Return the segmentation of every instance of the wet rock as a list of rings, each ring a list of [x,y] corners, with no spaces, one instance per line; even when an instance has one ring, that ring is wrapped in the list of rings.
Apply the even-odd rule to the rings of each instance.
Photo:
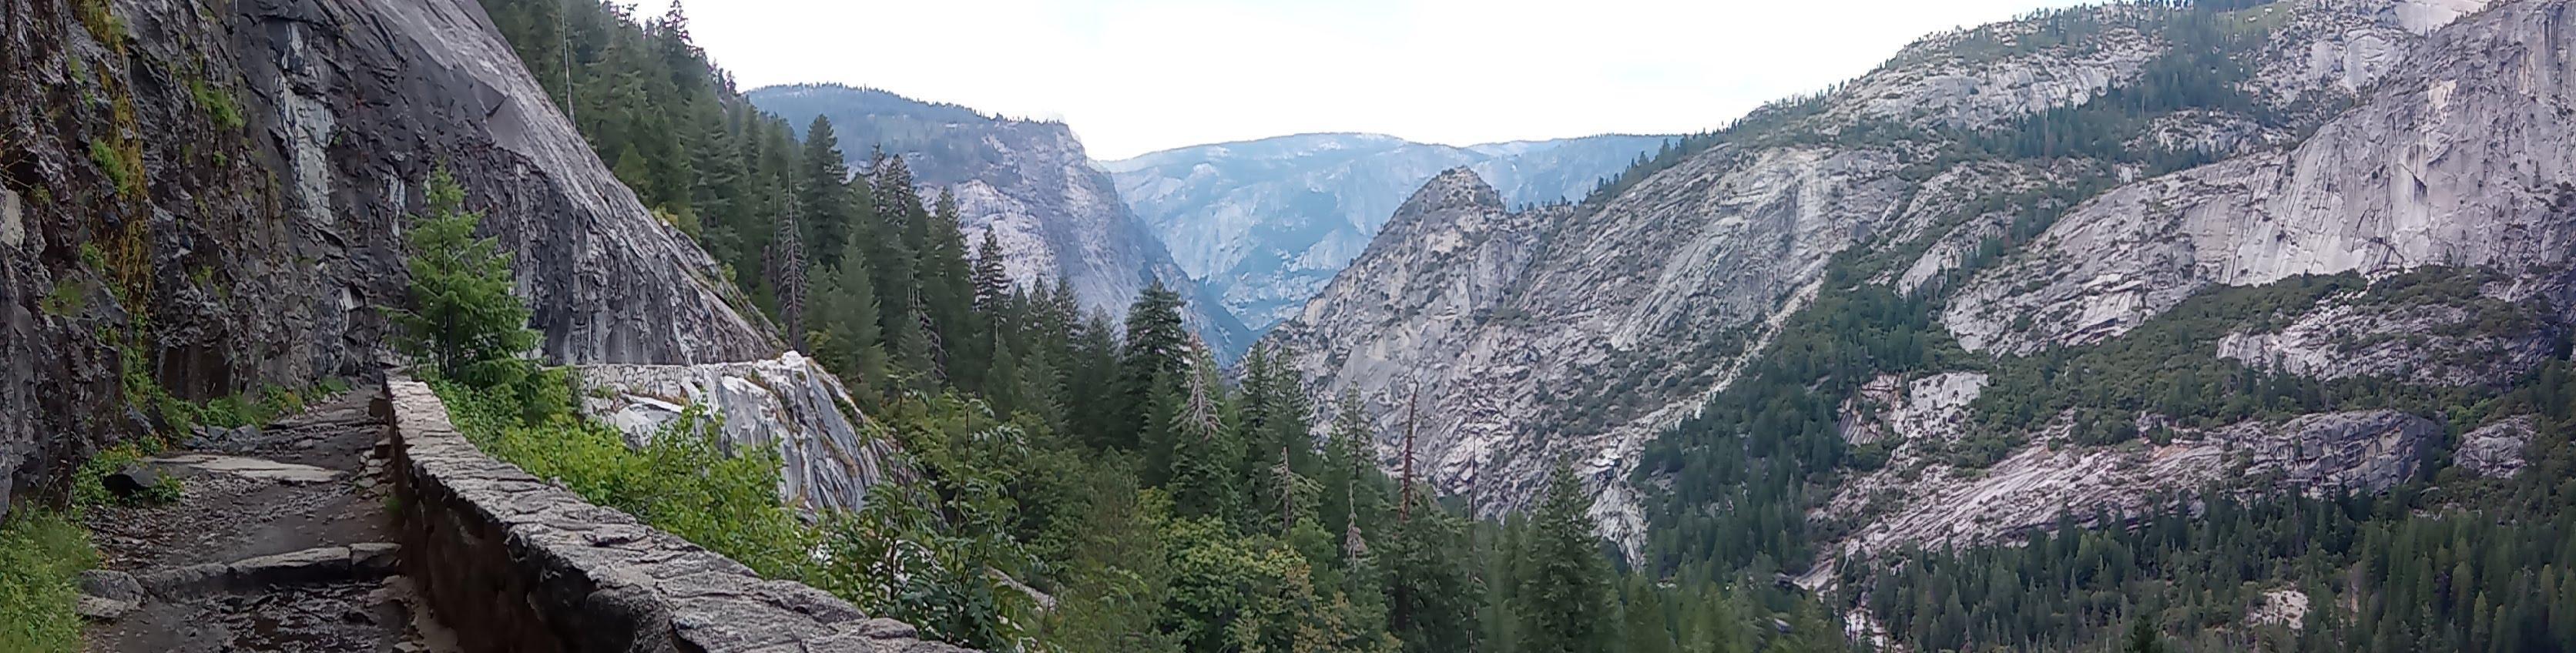
[[[162,472],[154,467],[147,465],[130,465],[100,479],[104,488],[120,497],[131,497],[159,486],[164,482]]]
[[[93,569],[81,572],[79,579],[81,594],[130,603],[139,601],[144,595],[143,587],[134,576],[121,571]]]
[[[123,616],[135,607],[135,603],[85,595],[80,595],[75,604],[75,613],[86,619],[102,621],[113,621]]]
[[[275,555],[241,560],[228,565],[228,572],[235,585],[254,587],[345,580],[352,577],[353,557],[348,547],[322,547]]]
[[[375,577],[388,576],[398,572],[400,561],[399,557],[400,545],[391,543],[361,543],[348,546],[350,562],[354,572],[363,577]]]
[[[137,581],[152,595],[166,599],[180,599],[212,593],[222,590],[230,574],[230,566],[220,563],[207,563],[194,565],[149,570],[135,575]]]

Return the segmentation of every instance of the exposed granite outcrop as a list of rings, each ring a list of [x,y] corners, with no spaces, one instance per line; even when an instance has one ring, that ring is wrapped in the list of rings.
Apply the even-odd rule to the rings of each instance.
[[[1864,385],[1856,396],[1846,401],[1842,408],[1841,431],[1846,442],[1856,445],[1930,438],[1946,441],[1958,438],[1962,433],[1970,404],[1981,395],[1989,376],[1980,372],[1949,372],[1929,376],[1907,383],[1900,377],[1891,375],[1879,377]]]
[[[2260,369],[2327,380],[2370,376],[2405,379],[2420,385],[2505,387],[2546,362],[2554,355],[2557,329],[2546,327],[2549,317],[2540,302],[2481,301],[2479,297],[2448,297],[2435,304],[2371,300],[2366,292],[2333,297],[2302,313],[2274,332],[2234,332],[2217,341],[2217,355]]]
[[[720,441],[728,449],[774,450],[782,457],[781,497],[805,508],[855,511],[864,507],[869,487],[903,475],[894,461],[895,446],[871,429],[838,379],[802,355],[792,351],[775,360],[687,365],[591,365],[576,368],[575,374],[583,388],[582,413],[620,429],[632,443],[644,443],[693,407],[703,407],[708,416],[721,420]]]
[[[2256,285],[2300,274],[2397,271],[2432,265],[2490,268],[2512,274],[2541,273],[2533,293],[2564,303],[2570,262],[2576,260],[2576,175],[2576,126],[2563,114],[2576,100],[2576,54],[2555,45],[2576,36],[2562,1],[2524,0],[2495,6],[2440,30],[2373,87],[2365,100],[2294,149],[2253,154],[2115,189],[2077,208],[2014,258],[1976,276],[1947,307],[1942,322],[1970,349],[2022,354],[2047,347],[2096,343],[2124,332],[2209,284]]]
[[[1832,254],[1894,223],[1908,195],[1893,155],[1880,151],[1720,146],[1680,162],[1599,207],[1553,207],[1511,215],[1498,202],[1413,201],[1392,218],[1372,246],[1299,315],[1269,336],[1294,351],[1296,364],[1313,376],[1312,393],[1326,401],[1346,391],[1357,393],[1388,451],[1399,433],[1413,379],[1420,379],[1422,424],[1415,463],[1442,492],[1470,495],[1488,515],[1516,509],[1535,496],[1548,468],[1561,457],[1576,459],[1588,486],[1617,495],[1595,503],[1594,513],[1614,536],[1633,545],[1644,528],[1623,480],[1646,439],[1690,412],[1761,342],[1812,293]],[[1415,199],[1491,194],[1458,190],[1472,173],[1436,177]]]
[[[1839,544],[1845,553],[1870,553],[1913,544],[1929,548],[2013,541],[2036,529],[2045,529],[2069,510],[2080,520],[2099,514],[2120,518],[2150,513],[2190,494],[2208,492],[2255,495],[2285,491],[2320,496],[2335,492],[2373,494],[2405,481],[2415,471],[2421,449],[2442,436],[2442,425],[2422,417],[2394,411],[2358,411],[2304,415],[2281,422],[2250,421],[2211,429],[2176,431],[2171,444],[2075,445],[2066,438],[2072,422],[2062,418],[2039,432],[2029,444],[1988,468],[1959,469],[1922,455],[1919,443],[1901,446],[1885,468],[1850,479],[1811,519],[1848,521],[1853,533]]]
[[[2463,434],[2453,452],[2453,464],[2475,475],[2494,478],[2509,478],[2521,471],[2526,464],[2523,454],[2535,432],[2537,418],[2533,415],[2520,415],[2496,421]]]
[[[741,564],[643,524],[621,512],[588,504],[573,494],[484,455],[455,430],[438,398],[423,383],[389,382],[387,399],[376,408],[390,421],[404,571],[468,649],[549,652],[783,653],[824,651],[934,653],[963,651],[953,646],[920,640],[912,626],[868,616],[841,599],[799,583],[761,579]]]
[[[2131,81],[2170,46],[2158,35],[2140,28],[2139,18],[2152,14],[2123,6],[2071,8],[2062,11],[2102,25],[2101,31],[2077,42],[2040,47],[2021,46],[2021,41],[2046,42],[2039,34],[2053,26],[2050,20],[2004,22],[1931,35],[1908,46],[1887,64],[1826,94],[1832,105],[1811,126],[1828,132],[1873,121],[1892,121],[1921,128],[1979,128],[2050,109],[2081,104],[2119,84]]]

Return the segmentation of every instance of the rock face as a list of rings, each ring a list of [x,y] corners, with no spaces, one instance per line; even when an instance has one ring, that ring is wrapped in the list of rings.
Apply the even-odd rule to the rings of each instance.
[[[2136,77],[2167,45],[2154,35],[2119,21],[2126,8],[2066,10],[2053,16],[2080,16],[2113,24],[2079,43],[2023,48],[2021,42],[2047,43],[2042,34],[2056,28],[2051,18],[2001,23],[1933,35],[1908,46],[1887,65],[1826,95],[1829,106],[1814,123],[1821,128],[1832,129],[1888,120],[1926,127],[1976,128],[2058,107],[2080,104],[2113,87]]]
[[[721,420],[719,442],[737,451],[776,451],[783,460],[780,496],[807,509],[862,509],[870,486],[896,477],[895,446],[870,430],[839,380],[794,351],[774,360],[687,365],[591,365],[577,368],[576,374],[584,389],[582,412],[621,430],[639,445],[670,427],[692,408],[702,408],[706,416]]]
[[[1418,454],[1436,484],[1494,513],[1528,500],[1548,462],[1573,457],[1601,495],[1593,509],[1608,535],[1634,545],[1641,526],[1628,473],[1641,444],[1719,391],[1818,290],[1833,256],[1864,262],[1868,282],[1934,301],[1941,325],[1974,353],[2007,355],[2101,343],[2212,284],[2261,284],[2301,274],[2359,272],[2375,276],[2437,264],[2500,277],[2476,295],[2391,307],[2344,299],[2288,309],[2278,322],[2207,346],[2250,365],[2323,378],[2384,375],[2414,385],[2497,385],[2547,359],[2576,298],[2569,271],[2576,247],[2576,161],[2561,107],[2571,106],[2562,2],[2529,0],[2490,7],[2475,0],[2297,0],[2221,14],[2213,19],[2257,32],[2216,52],[2255,73],[2242,84],[2247,106],[2164,111],[2123,122],[2109,142],[2192,153],[2217,163],[2156,176],[2140,161],[2019,156],[1954,159],[1963,135],[2005,129],[2035,112],[2081,105],[2179,57],[2156,7],[2088,7],[1926,38],[1856,81],[1757,111],[1709,145],[1610,198],[1537,221],[1527,254],[1464,259],[1482,267],[1519,257],[1522,267],[1437,270],[1439,231],[1386,229],[1326,290],[1268,337],[1295,349],[1320,398],[1356,391],[1387,444],[1399,430],[1407,391],[1420,379],[1423,436]],[[2046,492],[2125,497],[2240,471],[2235,454],[2272,461],[2283,487],[2379,487],[2403,473],[2374,460],[2415,446],[2425,427],[2390,416],[2332,415],[2294,419],[2295,434],[2373,447],[2362,461],[2256,447],[2305,441],[2276,431],[2207,435],[2209,442],[2143,457],[2114,448],[2026,449],[1984,473],[2016,481],[1977,492],[2040,487],[2023,502],[1959,495],[1907,505],[1971,507],[1939,514],[1868,511],[1869,491],[1845,492],[1829,515],[1881,541],[2003,533],[2055,514]],[[1948,437],[1977,386],[1962,375],[1875,383],[1853,402],[1844,433],[1855,442]],[[1473,283],[1439,287],[1483,304],[1423,311],[1379,306],[1391,295],[1436,302],[1418,279],[1500,281],[1501,293],[1461,292]],[[2035,215],[2055,218],[2036,238],[2017,230]]]
[[[2254,285],[2300,274],[2397,271],[2435,264],[2516,272],[2544,271],[2533,292],[2563,298],[2576,229],[2576,153],[2576,135],[2558,109],[2576,101],[2576,57],[2550,45],[2572,29],[2545,3],[2519,2],[2488,11],[2435,33],[2374,87],[2369,97],[2293,149],[2253,154],[2116,189],[2073,211],[2012,260],[1977,276],[1944,315],[1944,323],[1971,349],[2023,353],[2050,346],[2093,343],[2120,334],[2209,284]]]
[[[2506,478],[2516,475],[2526,464],[2523,454],[2535,432],[2535,416],[2522,415],[2504,419],[2473,430],[2460,436],[2459,443],[2453,452],[2454,464],[2470,473],[2485,477]]]
[[[1379,134],[1309,134],[1172,149],[1100,164],[1113,173],[1119,193],[1162,242],[1186,273],[1199,280],[1251,329],[1261,332],[1291,317],[1367,246],[1387,218],[1411,193],[1442,170],[1466,167],[1494,186],[1509,206],[1581,199],[1603,177],[1616,174],[1641,154],[1653,152],[1667,141],[1666,137],[1614,135],[1456,147],[1412,142]]]
[[[904,157],[926,201],[947,188],[955,193],[967,243],[978,243],[991,230],[1004,251],[1005,269],[1024,285],[1069,279],[1082,306],[1121,315],[1151,281],[1159,280],[1189,301],[1183,317],[1202,339],[1222,352],[1234,353],[1250,342],[1251,332],[1191,279],[1121,200],[1109,175],[1091,163],[1079,140],[1064,123],[1002,119],[952,105],[922,103],[881,91],[837,86],[785,86],[752,90],[746,97],[801,130],[817,115],[829,117],[854,168],[865,169],[874,145]]]
[[[1845,553],[1864,554],[1910,544],[1931,548],[2011,541],[2054,522],[2062,511],[2072,510],[2081,519],[2097,514],[2118,518],[2161,510],[2191,493],[2210,491],[2256,494],[2286,490],[2318,495],[2337,490],[2358,494],[2376,492],[2403,481],[2413,472],[2420,448],[2441,436],[2442,426],[2420,417],[2389,410],[2306,415],[2280,423],[2248,422],[2202,431],[2177,431],[2172,444],[2117,447],[2075,447],[2063,439],[2072,423],[2062,419],[2041,431],[2035,440],[2001,461],[1981,470],[1962,470],[1917,454],[1919,447],[1900,445],[1885,468],[1849,481],[1814,517],[1858,526],[1840,545]],[[1925,435],[1899,431],[1899,437]]]
[[[1989,375],[1973,372],[1951,372],[1931,376],[1908,383],[1894,375],[1883,376],[1864,386],[1857,395],[1844,403],[1842,431],[1845,441],[1856,445],[1883,442],[1898,442],[1929,438],[1947,441],[1959,437],[1970,404],[1981,396]]]
[[[2440,304],[2369,302],[2356,293],[2322,302],[2278,330],[2270,333],[2232,333],[2217,343],[2217,356],[2234,359],[2259,369],[2327,380],[2361,377],[2407,378],[2427,385],[2504,387],[2545,362],[2554,354],[2556,329],[2546,326],[2544,302],[2510,303],[2455,296]]]
[[[679,363],[768,358],[778,351],[766,325],[735,310],[710,258],[677,232],[653,219],[551,107],[475,3],[463,0],[250,0],[207,11],[168,3],[105,2],[116,20],[87,20],[53,0],[0,0],[0,68],[12,71],[12,83],[0,89],[0,137],[10,144],[0,164],[0,378],[0,488],[39,483],[96,444],[92,439],[151,428],[145,414],[125,409],[122,380],[150,378],[182,399],[207,399],[262,386],[302,387],[321,377],[371,375],[388,326],[375,307],[397,301],[404,288],[401,234],[433,170],[450,170],[465,189],[467,206],[487,214],[484,231],[512,253],[519,292],[531,302],[549,361]]]
[[[1645,438],[1689,409],[1725,375],[1739,348],[1772,327],[1764,322],[1794,306],[1821,275],[1829,254],[1893,222],[1904,203],[1904,187],[1888,154],[1797,148],[1745,150],[1723,146],[1687,159],[1594,210],[1542,209],[1543,218],[1506,221],[1542,231],[1504,241],[1532,243],[1535,250],[1454,258],[1461,230],[1399,227],[1419,220],[1405,212],[1432,205],[1421,198],[1449,196],[1462,175],[1437,177],[1324,292],[1269,337],[1293,350],[1323,399],[1351,391],[1361,398],[1384,440],[1398,428],[1414,379],[1421,382],[1423,425],[1416,462],[1444,492],[1471,493],[1490,511],[1509,510],[1530,497],[1557,456],[1577,456],[1596,485],[1616,480]],[[1398,288],[1446,288],[1441,310],[1407,310],[1385,305]],[[1387,269],[1438,284],[1398,283],[1375,275]],[[1491,203],[1466,214],[1482,225],[1501,205]],[[1466,269],[1434,271],[1438,261],[1470,262]]]

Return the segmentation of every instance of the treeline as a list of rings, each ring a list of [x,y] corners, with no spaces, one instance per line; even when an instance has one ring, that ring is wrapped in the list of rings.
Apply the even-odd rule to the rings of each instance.
[[[1181,323],[1182,298],[1159,285],[1144,292],[1122,319],[1079,309],[1063,282],[1030,286],[1008,279],[991,236],[969,247],[950,197],[922,198],[902,158],[878,153],[864,170],[848,170],[834,126],[822,117],[798,131],[750,107],[692,43],[679,10],[641,20],[613,3],[485,0],[494,20],[602,157],[660,215],[701,240],[794,344],[842,375],[874,428],[898,443],[918,482],[877,486],[863,511],[783,527],[775,507],[742,500],[765,481],[747,465],[714,463],[686,436],[627,453],[604,431],[568,418],[568,399],[541,373],[502,363],[505,378],[457,379],[459,402],[482,439],[618,505],[777,576],[801,579],[943,640],[996,651],[1666,651],[1839,650],[1842,637],[1819,607],[1782,590],[1734,583],[1735,574],[1624,575],[1614,569],[1585,512],[1589,496],[1560,468],[1540,509],[1508,523],[1476,522],[1380,471],[1378,437],[1351,405],[1338,406],[1324,438],[1312,431],[1319,414],[1283,351],[1255,350],[1229,383]],[[694,466],[725,473],[668,480],[655,475]],[[469,376],[486,365],[466,359],[452,369]]]

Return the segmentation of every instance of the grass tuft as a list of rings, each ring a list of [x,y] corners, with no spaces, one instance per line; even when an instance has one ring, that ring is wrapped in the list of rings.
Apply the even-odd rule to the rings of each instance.
[[[97,564],[97,555],[84,528],[68,515],[22,506],[0,525],[0,651],[39,653],[71,653],[82,650],[81,621],[75,612],[78,573]]]

